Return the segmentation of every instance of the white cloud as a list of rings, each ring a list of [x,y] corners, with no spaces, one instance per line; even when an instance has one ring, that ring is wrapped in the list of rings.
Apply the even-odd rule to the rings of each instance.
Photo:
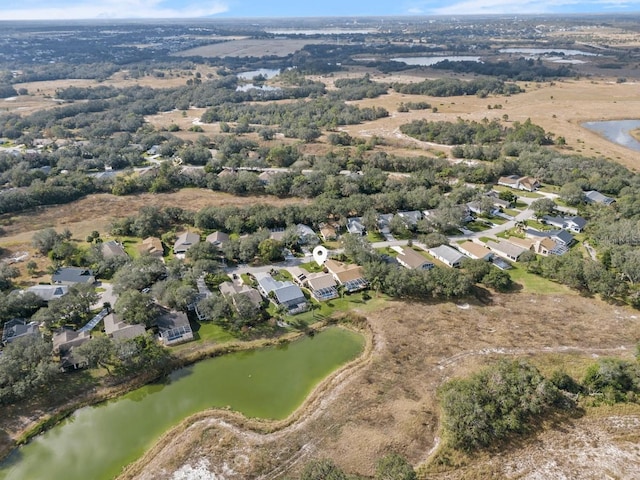
[[[573,11],[578,12],[591,12],[602,11],[613,8],[624,9],[640,9],[640,0],[467,0],[448,2],[431,1],[415,2],[412,9],[424,13],[439,15],[491,14],[508,14],[549,13]]]
[[[4,20],[61,20],[107,18],[119,19],[126,18],[192,18],[215,15],[228,11],[228,5],[219,1],[209,2],[205,1],[194,4],[187,4],[182,7],[163,7],[163,0],[98,0],[79,4],[75,1],[73,5],[45,6],[46,2],[40,2],[34,6],[32,1],[30,8],[17,8],[4,10],[0,9],[0,17]]]

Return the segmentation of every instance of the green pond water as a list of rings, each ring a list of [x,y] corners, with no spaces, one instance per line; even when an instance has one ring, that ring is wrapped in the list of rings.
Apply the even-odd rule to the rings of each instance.
[[[230,354],[206,360],[174,372],[165,383],[146,386],[114,400],[97,406],[80,409],[67,420],[17,450],[0,465],[0,480],[94,480],[109,479],[117,476],[123,467],[135,460],[167,430],[192,414],[213,407],[229,407],[249,417],[284,419],[299,406],[314,387],[329,374],[358,355],[363,350],[364,338],[356,333],[335,327],[286,345]]]

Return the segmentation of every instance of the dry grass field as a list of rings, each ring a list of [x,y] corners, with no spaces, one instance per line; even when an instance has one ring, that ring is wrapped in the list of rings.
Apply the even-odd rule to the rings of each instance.
[[[425,96],[405,95],[393,92],[380,98],[354,102],[362,106],[381,106],[390,111],[391,117],[363,124],[344,127],[352,136],[370,136],[375,135],[395,140],[401,139],[414,144],[419,148],[433,147],[408,138],[399,131],[400,125],[418,119],[455,121],[459,118],[466,120],[498,119],[503,121],[503,115],[508,115],[508,122],[530,120],[557,136],[563,136],[567,142],[564,152],[573,152],[588,156],[602,156],[636,170],[640,168],[640,159],[637,152],[615,144],[582,127],[580,123],[588,121],[637,118],[640,110],[640,89],[637,82],[617,83],[613,80],[567,80],[542,83],[521,83],[526,93],[510,96],[492,96],[485,98],[469,96],[438,98]],[[438,109],[437,114],[430,111],[413,111],[405,113],[397,113],[399,103],[420,100],[427,102]],[[406,76],[383,77],[383,81],[418,81],[423,79]],[[494,105],[502,105],[495,110]]]
[[[3,257],[10,257],[19,252],[28,252],[31,257],[20,263],[15,264],[22,272],[21,280],[29,279],[30,282],[49,281],[46,277],[32,279],[26,275],[26,262],[32,259],[36,261],[39,271],[45,272],[51,261],[36,254],[30,242],[35,232],[46,228],[54,228],[60,231],[66,227],[72,232],[73,238],[82,242],[88,234],[95,230],[99,231],[103,238],[109,238],[109,227],[113,219],[122,218],[136,213],[144,206],[152,205],[160,207],[171,206],[178,206],[188,210],[196,211],[206,206],[216,206],[262,204],[278,206],[290,203],[299,203],[305,201],[300,199],[280,199],[268,196],[258,197],[237,197],[229,194],[194,188],[172,193],[158,194],[144,194],[122,197],[106,194],[91,195],[70,204],[44,207],[17,214],[0,216],[0,247],[4,250]]]
[[[547,373],[566,363],[568,373],[582,376],[586,365],[601,356],[631,357],[640,335],[640,313],[578,296],[521,294],[495,295],[491,304],[431,304],[392,302],[377,310],[364,312],[373,330],[373,349],[366,363],[332,384],[292,425],[273,433],[263,434],[239,425],[227,416],[213,411],[166,435],[163,442],[122,477],[127,479],[212,478],[223,479],[294,477],[304,464],[312,458],[331,458],[347,472],[372,476],[376,459],[391,451],[402,453],[415,465],[426,463],[439,443],[439,413],[435,391],[446,379],[467,374],[500,357],[526,358]],[[640,451],[637,445],[640,408],[619,407],[612,409],[595,409],[556,424],[543,425],[537,435],[489,454],[451,459],[452,465],[442,468],[428,467],[423,473],[430,479],[468,479],[503,478],[507,479],[632,478],[640,465]],[[172,476],[176,471],[192,476]],[[197,477],[198,472],[209,472],[207,476]]]

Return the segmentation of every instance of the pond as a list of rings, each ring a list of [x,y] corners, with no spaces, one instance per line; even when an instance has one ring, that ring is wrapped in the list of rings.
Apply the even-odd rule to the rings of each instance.
[[[250,417],[282,420],[299,407],[315,386],[332,372],[356,357],[363,351],[364,339],[360,334],[340,328],[334,327],[309,337],[281,346],[230,354],[206,360],[174,372],[164,383],[145,386],[113,401],[79,410],[67,420],[12,453],[0,466],[0,480],[46,479],[51,480],[94,480],[109,479],[118,475],[123,467],[137,459],[158,440],[162,434],[190,415],[211,408],[230,408]]]
[[[428,66],[434,65],[440,62],[447,60],[451,62],[460,62],[465,61],[476,62],[480,62],[480,56],[427,56],[425,57],[401,57],[391,58],[390,60],[407,64],[407,65]]]
[[[258,76],[261,76],[267,79],[273,78],[280,74],[281,70],[279,69],[272,69],[262,68],[260,69],[244,72],[237,74],[238,79],[250,81],[251,80]]]
[[[585,56],[599,56],[599,54],[587,52],[579,50],[570,49],[566,49],[558,48],[560,49],[550,48],[504,48],[499,50],[500,53],[519,53],[532,55],[536,55],[559,54],[567,56],[574,56],[578,55]]]
[[[640,151],[640,142],[629,133],[634,130],[640,129],[640,120],[613,120],[609,121],[602,121],[586,122],[581,125],[586,128],[603,136],[608,140],[636,151]]]

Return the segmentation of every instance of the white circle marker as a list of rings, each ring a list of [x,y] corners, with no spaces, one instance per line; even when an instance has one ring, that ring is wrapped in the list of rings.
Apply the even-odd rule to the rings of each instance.
[[[313,251],[313,257],[316,263],[320,266],[322,266],[325,262],[326,261],[328,256],[328,252],[326,248],[322,246],[316,246]]]

